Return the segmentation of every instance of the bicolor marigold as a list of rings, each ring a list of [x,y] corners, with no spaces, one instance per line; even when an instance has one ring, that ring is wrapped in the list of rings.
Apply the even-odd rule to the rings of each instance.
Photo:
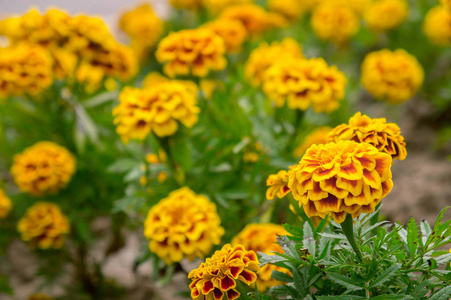
[[[159,62],[164,63],[163,72],[170,77],[174,77],[178,75],[187,75],[191,74],[200,77],[205,77],[211,70],[218,71],[223,70],[226,66],[227,62],[224,56],[226,49],[224,40],[210,29],[202,28],[197,29],[187,29],[171,33],[160,41],[156,53],[156,57]]]
[[[257,279],[256,272],[260,270],[257,254],[253,251],[247,251],[241,244],[233,247],[229,244],[225,244],[222,249],[216,251],[211,258],[207,258],[205,262],[200,264],[198,268],[193,270],[188,274],[188,278],[192,280],[189,286],[191,291],[191,297],[195,300],[201,300],[210,299],[221,300],[226,296],[228,300],[234,300],[239,298],[240,294],[236,288],[238,280],[248,285],[254,283]]]
[[[310,105],[316,113],[324,112],[329,113],[335,110],[339,107],[339,101],[343,99],[345,94],[345,88],[347,81],[345,75],[334,66],[328,66],[324,59],[320,58],[313,58],[308,60],[288,58],[278,61],[271,66],[264,74],[263,83],[263,90],[268,97],[275,102],[276,107],[282,107],[286,101],[289,108],[294,109],[306,110]]]
[[[313,145],[308,149],[297,166],[292,169],[288,184],[293,196],[303,208],[308,217],[317,216],[323,218],[330,213],[337,223],[343,223],[348,213],[357,218],[361,213],[370,213],[374,211],[377,205],[391,190],[393,186],[391,169],[392,159],[390,155],[380,152],[370,144],[351,141],[340,141],[336,143]]]
[[[243,245],[246,249],[251,250],[257,253],[262,252],[269,255],[273,255],[275,251],[281,253],[285,252],[277,242],[277,236],[282,235],[288,235],[288,233],[283,226],[274,224],[248,224],[244,229],[233,238],[232,245]],[[276,270],[280,272],[288,272],[288,270],[274,265],[267,264],[261,268],[257,273],[256,285],[259,292],[263,292],[274,286],[280,285],[283,283],[276,280],[271,277],[272,272]]]
[[[439,5],[432,8],[428,11],[425,17],[423,26],[423,30],[425,34],[432,43],[439,45],[447,46],[451,45],[451,10]]]
[[[251,52],[245,66],[244,72],[247,79],[255,86],[261,85],[264,74],[268,69],[271,66],[282,57],[287,60],[290,57],[298,59],[304,58],[301,45],[291,38],[286,38],[279,42],[277,41],[273,42],[269,45],[265,42],[263,42],[255,49]]]
[[[266,193],[266,196],[267,200],[272,200],[276,197],[279,199],[283,198],[286,195],[290,192],[290,188],[288,187],[288,183],[290,172],[291,171],[280,170],[278,173],[269,175],[266,181],[266,185],[268,186]]]
[[[314,144],[325,144],[326,142],[326,138],[328,134],[328,133],[333,129],[327,126],[323,126],[318,128],[317,128],[311,132],[305,137],[303,141],[299,146],[295,148],[294,153],[293,153],[295,157],[300,157],[304,154],[306,150],[312,146]]]
[[[40,196],[47,193],[55,193],[66,186],[68,184],[76,170],[76,162],[74,157],[67,149],[52,142],[43,141],[45,142],[39,142],[26,149],[21,153],[14,156],[14,160],[11,169],[11,173],[16,183],[21,191],[36,196]]]
[[[364,15],[364,19],[367,24],[369,28],[375,31],[382,32],[390,30],[395,28],[405,21],[409,12],[409,7],[408,3],[404,0],[380,0],[371,3],[365,11]]]
[[[413,97],[423,82],[424,76],[424,72],[422,67],[415,57],[400,49],[393,51],[384,48],[383,50],[372,52],[366,55],[361,67],[361,83],[377,100],[384,100],[393,104],[400,104]]]
[[[5,195],[4,191],[0,189],[0,219],[6,218],[9,214],[10,212],[12,207],[12,203],[10,199]]]
[[[349,119],[349,123],[340,125],[331,130],[327,136],[327,142],[334,142],[350,140],[360,143],[366,143],[370,144],[382,152],[389,154],[394,159],[404,160],[407,154],[406,145],[400,130],[399,126],[394,123],[387,123],[385,118],[371,118],[358,112],[354,116]]]
[[[224,19],[217,19],[206,24],[202,26],[211,30],[216,34],[222,38],[225,42],[226,50],[229,53],[239,52],[241,50],[242,44],[246,41],[247,35],[246,29],[242,23],[236,20],[222,18]]]
[[[157,255],[169,265],[175,262],[179,262],[185,257],[192,261],[196,256],[202,258],[211,251],[213,245],[218,245],[225,230],[220,225],[220,219],[215,206],[206,196],[195,194],[189,187],[184,187],[170,193],[168,197],[162,200],[150,209],[144,224],[144,235],[150,240],[149,247],[150,251]]]
[[[67,217],[62,212],[58,206],[52,203],[42,202],[38,202],[27,210],[25,214],[19,222],[18,225],[18,230],[21,235],[21,239],[26,242],[29,242],[32,247],[37,247],[43,249],[50,249],[48,248],[58,249],[62,247],[64,243],[66,235],[71,231]]]

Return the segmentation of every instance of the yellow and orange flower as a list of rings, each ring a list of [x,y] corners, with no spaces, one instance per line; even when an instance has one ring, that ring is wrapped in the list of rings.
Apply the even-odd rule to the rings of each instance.
[[[9,214],[10,212],[12,207],[12,203],[10,199],[5,195],[4,191],[0,189],[0,219],[6,218]]]
[[[343,99],[345,94],[345,88],[347,81],[345,75],[334,66],[328,66],[326,62],[322,58],[300,59],[287,58],[276,62],[264,73],[263,84],[263,90],[268,97],[275,102],[276,107],[282,107],[287,99],[288,108],[295,109],[306,110],[310,105],[316,113],[324,112],[329,113],[335,110],[339,107],[339,101]]]
[[[74,157],[67,149],[52,142],[39,142],[26,149],[22,153],[14,155],[14,160],[11,169],[11,173],[15,182],[21,191],[36,196],[40,196],[47,193],[54,193],[63,188],[68,184],[76,170],[76,162]]]
[[[391,190],[393,186],[391,169],[392,159],[390,155],[380,152],[370,144],[351,141],[340,141],[336,143],[332,143],[317,145],[313,145],[307,151],[297,166],[292,169],[289,179],[288,186],[291,190],[293,196],[303,208],[308,217],[317,216],[324,219],[330,213],[337,223],[343,223],[348,213],[357,218],[361,213],[370,213],[374,211],[377,205]]]
[[[334,142],[350,140],[360,143],[368,143],[375,147],[381,152],[387,153],[394,159],[404,160],[407,154],[406,145],[400,130],[399,126],[394,123],[387,123],[385,118],[371,118],[358,112],[354,116],[349,119],[349,123],[340,125],[331,130],[327,136],[327,142]]]
[[[25,214],[18,224],[18,231],[20,232],[22,240],[26,242],[29,242],[32,247],[37,247],[43,249],[50,249],[48,248],[58,249],[62,247],[65,240],[65,236],[71,231],[67,217],[63,214],[58,206],[52,203],[42,202],[38,202],[27,210]]]
[[[409,7],[408,3],[404,0],[377,0],[379,1],[372,2],[365,11],[364,15],[364,19],[370,29],[380,32],[388,31],[397,27],[406,20],[409,12]]]
[[[432,8],[428,11],[424,20],[423,29],[424,32],[431,42],[438,45],[448,46],[451,45],[451,9],[447,8],[448,7],[438,5]]]
[[[220,225],[220,219],[217,213],[215,204],[210,201],[207,197],[195,194],[190,188],[184,187],[170,193],[168,197],[162,200],[150,209],[144,224],[144,235],[150,240],[149,247],[150,251],[156,254],[168,265],[175,262],[179,262],[185,257],[192,261],[196,256],[202,258],[211,251],[213,245],[219,244],[221,238],[224,233],[224,229]]]
[[[277,235],[288,235],[288,233],[283,226],[274,224],[248,224],[244,229],[233,238],[232,245],[242,245],[247,249],[257,252],[255,253],[262,252],[269,255],[273,255],[275,252],[284,253],[283,249],[277,244]],[[280,272],[288,272],[288,270],[274,265],[267,264],[261,268],[257,273],[257,279],[256,283],[258,291],[263,292],[274,286],[280,285],[283,283],[276,280],[271,277],[272,272],[276,270]]]
[[[255,86],[261,85],[265,73],[268,69],[271,66],[282,57],[287,60],[290,57],[297,59],[301,59],[304,58],[301,45],[291,38],[286,38],[279,42],[273,42],[269,45],[265,42],[263,42],[255,49],[251,52],[245,66],[245,70],[244,70],[246,78]]]
[[[326,138],[328,134],[328,133],[333,129],[327,126],[323,126],[316,129],[311,132],[305,137],[303,142],[294,150],[294,156],[296,157],[300,157],[304,154],[306,150],[312,146],[314,144],[325,144],[326,142]]]
[[[281,170],[276,174],[270,174],[266,181],[266,186],[267,184],[268,188],[266,192],[266,196],[267,200],[273,200],[276,196],[279,200],[280,199],[282,198],[290,192],[290,188],[288,186],[288,182],[290,174],[290,171]]]
[[[191,271],[188,276],[192,281],[189,286],[191,291],[191,297],[195,300],[201,300],[208,299],[221,300],[226,296],[228,300],[234,300],[239,298],[240,294],[236,288],[238,280],[248,285],[254,283],[257,279],[256,271],[260,270],[257,254],[253,251],[247,251],[241,244],[234,247],[227,243],[219,250],[215,252],[211,258],[207,258],[205,262],[200,264],[198,268]]]
[[[451,0],[440,0],[440,3],[446,8],[450,10],[451,10]]]
[[[400,49],[393,51],[384,48],[383,50],[372,52],[367,55],[364,60],[361,67],[361,83],[377,100],[384,100],[393,104],[400,104],[406,101],[415,95],[417,91],[423,83],[424,76],[424,72],[422,67],[415,57]]]
[[[231,53],[240,52],[242,45],[246,40],[247,36],[247,32],[245,27],[240,21],[232,19],[220,18],[201,26],[211,30],[223,39],[225,43],[227,53]]]

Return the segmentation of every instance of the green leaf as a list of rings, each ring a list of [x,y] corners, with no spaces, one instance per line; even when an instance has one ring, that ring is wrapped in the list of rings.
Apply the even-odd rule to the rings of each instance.
[[[415,256],[417,250],[419,246],[419,239],[418,234],[419,236],[418,228],[414,219],[412,218],[411,218],[408,224],[407,229],[407,242],[409,250],[410,253],[412,257]]]
[[[303,247],[307,249],[314,259],[316,255],[316,244],[313,235],[313,230],[309,223],[305,221],[303,229],[304,234],[303,239]]]
[[[342,234],[325,233],[317,233],[321,236],[327,238],[343,240],[347,240],[346,236]]]
[[[8,277],[4,275],[0,275],[0,294],[2,294],[13,295],[14,293],[11,287],[10,288],[9,279]]]
[[[372,300],[406,300],[413,299],[413,297],[409,295],[392,294],[388,294],[386,295],[381,295],[374,297],[369,298]]]
[[[111,173],[121,173],[129,171],[141,163],[134,159],[130,158],[122,158],[117,160],[107,168],[107,171]]]
[[[428,299],[430,300],[449,300],[451,295],[451,286],[448,286],[436,292],[433,296]]]
[[[271,275],[271,277],[279,281],[284,282],[293,282],[293,278],[289,275],[283,272],[282,272],[275,270],[274,270]]]
[[[170,137],[169,136],[169,141],[170,153],[175,162],[182,167],[185,172],[191,169],[192,165],[191,149],[189,145],[187,135],[181,131],[176,134]]]
[[[304,236],[304,234],[302,228],[295,226],[293,226],[289,224],[283,224],[283,226],[287,232],[294,236],[295,237],[303,238]]]
[[[424,237],[428,238],[432,231],[432,230],[429,224],[426,220],[423,220],[420,224],[421,234],[422,232],[423,237]]]
[[[315,297],[319,300],[351,300],[366,299],[366,298],[361,296],[347,295],[337,295],[335,296],[317,296]]]
[[[400,263],[398,263],[391,266],[383,272],[371,283],[369,287],[372,288],[380,286],[384,283],[390,280],[395,274],[402,266]]]
[[[364,286],[362,285],[358,285],[358,282],[355,280],[346,276],[341,275],[336,273],[328,273],[327,276],[333,281],[345,287],[347,287],[345,288],[352,291],[355,290],[360,290],[364,288]]]

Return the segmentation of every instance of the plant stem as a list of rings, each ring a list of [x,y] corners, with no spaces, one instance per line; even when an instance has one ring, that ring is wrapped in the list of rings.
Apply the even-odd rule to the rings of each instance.
[[[345,221],[341,224],[342,229],[347,239],[351,246],[354,250],[358,257],[361,262],[362,258],[362,255],[356,243],[353,228],[353,219],[351,214],[347,214]]]

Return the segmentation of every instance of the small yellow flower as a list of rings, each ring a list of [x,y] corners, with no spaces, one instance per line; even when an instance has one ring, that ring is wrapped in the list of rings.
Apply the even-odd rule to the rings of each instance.
[[[260,270],[257,254],[253,251],[247,251],[241,244],[234,247],[227,243],[219,250],[215,252],[211,258],[207,258],[205,262],[200,264],[198,268],[191,271],[188,276],[192,281],[189,286],[191,291],[191,297],[195,300],[201,300],[208,299],[221,300],[226,296],[228,300],[234,300],[239,298],[240,294],[236,288],[237,282],[240,281],[248,285],[254,283],[257,279],[255,272]]]
[[[404,0],[379,0],[372,3],[365,11],[364,15],[364,19],[370,29],[380,32],[388,31],[397,27],[406,20],[409,11],[409,7],[408,3]]]
[[[167,180],[168,176],[167,172],[163,171],[159,172],[159,173],[157,177],[157,179],[159,183],[163,183]]]
[[[282,1],[278,0],[268,0],[267,4],[269,10],[278,13],[282,15],[289,20],[293,21],[297,19],[302,15],[303,11],[303,7],[300,1],[298,0],[286,0]]]
[[[339,101],[343,99],[345,94],[345,88],[347,81],[345,75],[334,66],[329,67],[325,61],[321,58],[314,58],[309,60],[288,58],[283,60],[277,61],[264,73],[263,84],[263,90],[268,97],[275,102],[276,107],[282,107],[287,99],[288,108],[295,109],[306,110],[310,105],[316,113],[324,112],[329,113],[335,110],[339,107]]]
[[[251,52],[245,66],[245,70],[244,70],[246,78],[255,86],[261,85],[264,74],[268,69],[271,66],[278,60],[282,58],[287,59],[290,57],[300,59],[304,58],[301,45],[291,38],[286,38],[279,42],[274,42],[269,45],[265,42],[261,43],[258,47]]]
[[[257,252],[255,253],[262,252],[269,255],[273,255],[275,252],[284,253],[283,249],[277,244],[277,236],[282,235],[288,235],[288,233],[283,226],[274,224],[248,224],[238,235],[233,238],[232,245],[242,245],[247,249]],[[276,280],[271,277],[272,272],[276,270],[280,272],[289,272],[285,269],[274,265],[267,264],[260,269],[257,273],[257,279],[256,284],[259,292],[264,292],[274,286],[280,285],[283,283]]]
[[[323,126],[314,130],[305,137],[303,142],[294,150],[294,156],[296,157],[300,157],[304,154],[306,150],[312,146],[314,144],[325,144],[326,142],[326,138],[328,134],[328,133],[333,129],[327,126]]]
[[[424,32],[431,42],[438,45],[448,46],[451,45],[451,9],[448,9],[444,6],[435,6],[428,11],[424,20],[423,29]]]
[[[407,154],[406,145],[404,141],[404,137],[401,135],[400,128],[394,123],[387,123],[385,118],[371,118],[358,112],[354,116],[349,119],[349,123],[340,125],[331,130],[327,136],[327,142],[334,142],[350,140],[360,143],[368,143],[375,147],[381,152],[387,153],[394,159],[404,160]]]
[[[370,144],[351,141],[340,141],[336,143],[313,145],[308,149],[298,165],[293,168],[290,174],[288,184],[293,196],[303,208],[308,217],[316,216],[323,218],[330,213],[337,223],[342,223],[348,213],[357,218],[361,213],[370,213],[374,211],[377,205],[391,190],[393,186],[391,169],[392,159],[390,155],[380,152]]]
[[[170,193],[168,197],[162,200],[150,209],[144,224],[144,235],[150,240],[149,247],[150,251],[156,254],[169,265],[175,262],[179,262],[185,257],[192,261],[196,256],[202,258],[211,251],[213,245],[219,244],[221,238],[224,233],[224,229],[220,225],[220,219],[217,213],[215,204],[209,201],[207,197],[196,194],[186,186]]]
[[[67,185],[75,172],[76,166],[75,158],[67,149],[52,142],[39,142],[26,149],[22,153],[14,155],[14,160],[11,169],[11,173],[15,182],[21,191],[36,196],[40,196],[47,193],[55,193]]]
[[[0,189],[0,219],[6,218],[9,214],[10,212],[12,207],[12,203],[10,199],[5,195],[4,191]]]
[[[58,206],[52,203],[42,202],[38,202],[27,210],[25,214],[18,224],[18,231],[20,232],[22,240],[26,242],[29,242],[32,247],[37,247],[43,249],[47,249],[51,248],[58,249],[62,247],[64,243],[65,237],[70,231],[69,223],[67,217],[63,214]]]
[[[384,48],[383,50],[372,52],[367,55],[364,60],[361,67],[361,83],[377,100],[384,100],[393,104],[400,104],[413,97],[423,82],[424,76],[424,72],[422,67],[415,57],[400,49],[393,51]]]
[[[201,27],[203,27],[211,30],[223,39],[225,43],[227,53],[233,53],[241,51],[242,44],[246,41],[247,35],[246,27],[238,20],[222,18],[223,19],[217,19],[206,24]]]
[[[281,170],[276,174],[270,174],[266,181],[266,186],[267,184],[268,188],[266,192],[266,196],[267,200],[273,200],[275,196],[279,199],[283,198],[286,195],[290,192],[290,188],[288,187],[288,183],[290,172],[290,171]]]

